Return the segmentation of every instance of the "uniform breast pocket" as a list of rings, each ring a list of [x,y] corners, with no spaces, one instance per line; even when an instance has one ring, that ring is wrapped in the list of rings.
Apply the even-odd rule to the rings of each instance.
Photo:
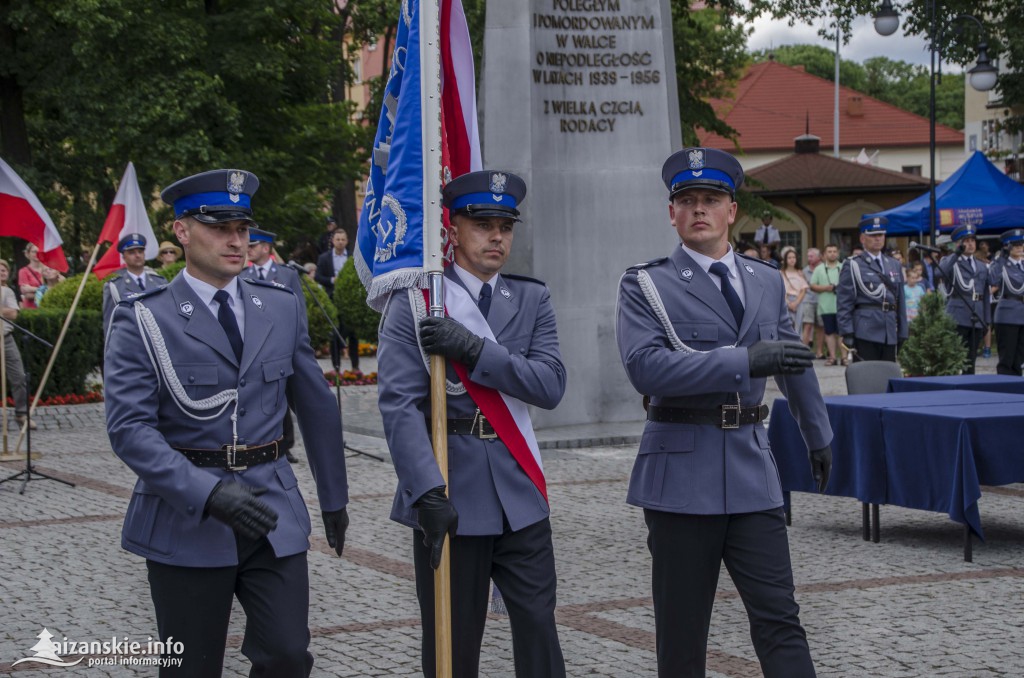
[[[778,322],[764,322],[759,324],[759,336],[761,340],[779,340],[778,331]]]
[[[262,408],[265,414],[274,414],[284,406],[285,398],[285,391],[287,384],[287,378],[293,374],[292,359],[291,355],[264,360],[261,364],[263,377]]]
[[[218,367],[216,363],[176,363],[174,367],[180,381],[184,387],[189,397],[196,401],[214,394],[217,390],[218,382]]]
[[[719,340],[719,325],[714,322],[701,323],[693,322],[673,322],[673,327],[680,340],[689,347],[697,349],[711,349],[717,347]]]

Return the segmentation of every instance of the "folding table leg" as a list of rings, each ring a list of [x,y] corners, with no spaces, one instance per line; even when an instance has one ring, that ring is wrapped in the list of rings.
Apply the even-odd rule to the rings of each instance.
[[[973,545],[971,532],[969,525],[964,525],[964,542],[963,546],[964,552],[964,562],[973,562]]]
[[[880,539],[880,523],[879,504],[872,504],[872,541],[875,543],[879,543]]]
[[[862,502],[862,537],[864,541],[870,541],[870,519],[869,504]]]

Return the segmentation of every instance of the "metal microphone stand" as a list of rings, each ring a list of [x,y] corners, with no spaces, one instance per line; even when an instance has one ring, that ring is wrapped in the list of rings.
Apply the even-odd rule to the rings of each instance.
[[[21,479],[22,485],[19,494],[24,494],[30,480],[52,480],[75,488],[74,483],[37,471],[32,466],[31,406],[26,410],[25,428],[26,440],[25,469],[6,478],[0,479],[0,484],[10,481]],[[32,333],[23,327],[6,318],[1,319],[28,337],[51,349],[53,345]],[[29,386],[30,380],[30,375],[27,369],[25,373],[26,390],[31,393]],[[7,337],[3,337],[0,341],[5,341]],[[6,401],[3,407],[6,411]]]
[[[307,278],[308,274],[305,270],[299,271],[291,266],[287,266],[297,272],[302,283],[329,325],[334,336],[339,341],[342,350],[347,349],[347,344],[329,313],[314,293]],[[343,411],[340,386],[341,371],[340,366],[340,354],[337,362],[331,361],[336,375],[334,382],[339,415],[343,428]],[[356,454],[361,455],[383,462],[384,458],[365,451],[359,450],[344,443],[344,449]]]

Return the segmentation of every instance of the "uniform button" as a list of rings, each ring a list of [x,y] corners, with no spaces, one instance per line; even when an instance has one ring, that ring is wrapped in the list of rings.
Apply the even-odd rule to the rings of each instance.
[[[698,333],[695,329],[692,333],[692,337],[697,339]]]
[[[525,354],[526,353],[526,349],[524,348],[520,348],[519,351],[521,354]]]
[[[191,506],[188,506],[187,509],[187,513],[190,515],[194,515],[195,511],[195,507]]]
[[[742,377],[740,374],[736,374],[734,379],[736,383],[738,383],[742,382]]]
[[[244,378],[241,378],[239,384],[242,388],[243,387],[246,385],[246,382]]]
[[[411,497],[412,495],[411,490],[407,489],[406,488],[403,492],[405,496]]]
[[[485,371],[482,372],[483,377],[484,376],[489,376],[490,374],[490,372],[485,370]]]
[[[280,375],[283,376],[284,376],[285,372],[282,368],[280,371]]]
[[[660,444],[659,447],[660,450],[664,450],[665,449],[665,445],[664,444]]]
[[[245,408],[241,408],[239,411],[239,416],[243,416],[247,413],[246,412]]]
[[[194,383],[195,381],[195,377],[192,375],[190,375],[188,379],[190,383]]]

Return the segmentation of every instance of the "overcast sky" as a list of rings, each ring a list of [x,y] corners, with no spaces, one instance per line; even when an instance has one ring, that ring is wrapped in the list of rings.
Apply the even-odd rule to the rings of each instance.
[[[889,58],[927,66],[929,62],[929,55],[925,40],[920,36],[906,37],[901,26],[894,35],[886,37],[881,36],[875,32],[872,18],[865,16],[855,21],[849,42],[841,46],[841,58],[861,63],[872,56],[885,56]],[[762,17],[753,23],[755,31],[748,37],[748,47],[751,51],[794,44],[814,44],[834,49],[836,42],[823,40],[817,33],[819,26],[800,24],[790,27],[785,22]],[[956,66],[949,68],[944,64],[942,70],[959,72],[960,68]]]

